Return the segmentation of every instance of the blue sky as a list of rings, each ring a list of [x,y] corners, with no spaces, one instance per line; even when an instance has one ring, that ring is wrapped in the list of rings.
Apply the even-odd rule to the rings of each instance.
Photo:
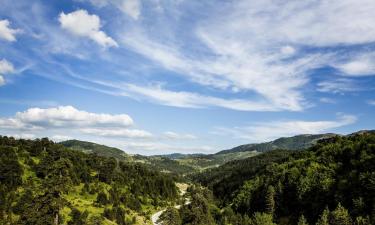
[[[213,1],[171,0],[56,0],[47,1],[1,0],[0,13],[0,134],[26,138],[49,137],[56,141],[74,138],[116,146],[130,153],[155,154],[178,152],[187,153],[199,152],[210,153],[247,143],[268,141],[279,137],[299,134],[335,132],[344,134],[363,129],[374,129],[375,125],[375,2],[371,0],[294,1],[260,0]]]

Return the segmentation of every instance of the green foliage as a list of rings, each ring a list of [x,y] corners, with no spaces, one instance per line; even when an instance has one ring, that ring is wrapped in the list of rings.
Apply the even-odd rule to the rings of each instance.
[[[277,224],[273,223],[273,219],[272,215],[269,214],[256,212],[252,218],[251,221],[251,225],[275,225]]]
[[[128,155],[123,151],[119,149],[98,144],[95,143],[76,140],[67,140],[59,143],[65,146],[65,147],[80,151],[87,153],[91,153],[96,154],[99,156],[101,156],[109,158],[114,158],[118,160],[124,160],[126,161],[130,159],[130,156]]]
[[[297,225],[308,225],[306,218],[305,219],[304,215],[301,215],[298,221]]]
[[[274,150],[278,149],[301,150],[306,149],[316,144],[319,140],[336,136],[335,134],[319,134],[315,135],[299,135],[291,137],[285,137],[274,140],[269,142],[257,144],[248,144],[239,146],[229,150],[224,150],[216,154],[223,154],[237,152],[256,151],[261,152],[265,152]]]
[[[208,186],[213,192],[215,196],[225,203],[230,203],[233,197],[232,193],[236,191],[243,185],[245,181],[255,177],[259,172],[264,171],[267,166],[277,162],[282,162],[287,160],[292,153],[291,151],[283,150],[277,150],[275,151],[267,152],[256,156],[241,160],[232,161],[225,164],[216,168],[207,170],[193,176],[192,175],[192,179],[200,183],[205,186]]]
[[[266,197],[266,213],[271,214],[269,215],[274,215],[275,209],[275,190],[273,186],[271,185],[269,185],[267,190]]]
[[[191,204],[183,205],[180,210],[180,215],[182,220],[182,224],[197,225],[211,225],[215,224],[213,217],[212,217],[209,203],[212,201],[212,197],[209,191],[199,186],[192,186],[188,188],[188,193],[190,194],[190,198]]]
[[[329,218],[330,224],[346,224],[358,216],[365,218],[374,210],[375,192],[375,178],[374,174],[375,168],[375,133],[366,133],[344,137],[334,137],[330,139],[324,139],[308,150],[296,152],[289,156],[287,160],[269,164],[262,168],[236,192],[231,192],[236,195],[232,202],[235,212],[248,215],[258,211],[263,212],[269,211],[269,202],[267,198],[267,190],[270,185],[275,186],[275,221],[281,218],[288,218],[297,223],[299,215],[304,214],[308,221],[317,221],[323,209],[327,206],[332,209],[341,201],[342,205],[330,214]],[[327,222],[326,214],[324,219],[318,223],[323,224]],[[348,210],[343,210],[343,205]],[[231,176],[232,180],[237,176]]]
[[[78,209],[74,208],[73,208],[70,215],[71,219],[68,223],[68,225],[85,225],[88,216],[88,212],[86,211],[85,210],[82,214]]]
[[[317,222],[316,225],[329,225],[329,217],[330,213],[328,208],[325,208]]]
[[[163,212],[159,219],[162,221],[163,225],[181,225],[182,223],[182,221],[179,212],[176,208],[172,207],[170,207],[166,209],[165,212]]]
[[[103,206],[104,205],[108,204],[108,202],[107,195],[102,191],[98,193],[96,201],[97,203]]]
[[[174,178],[166,174],[162,174],[157,171],[152,171],[143,165],[136,163],[127,162],[92,154],[83,153],[75,150],[71,150],[61,145],[53,143],[47,139],[27,140],[19,140],[0,136],[0,224],[34,224],[38,225],[59,224],[100,224],[107,223],[103,216],[106,212],[103,207],[108,207],[114,215],[109,218],[117,224],[126,224],[126,210],[136,210],[132,215],[145,215],[145,211],[159,206],[163,206],[168,202],[173,202],[178,196]],[[127,225],[131,223],[129,217]]]
[[[350,225],[351,223],[351,219],[349,214],[347,210],[339,203],[337,207],[331,214],[330,224],[335,225]]]

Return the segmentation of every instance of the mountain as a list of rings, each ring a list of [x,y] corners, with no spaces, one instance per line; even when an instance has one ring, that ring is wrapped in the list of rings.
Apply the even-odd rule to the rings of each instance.
[[[347,135],[336,135],[318,140],[314,145],[305,150],[290,151],[286,150],[271,150],[254,157],[230,162],[216,168],[210,169],[193,176],[193,180],[208,188],[215,195],[204,200],[210,204],[216,204],[218,213],[208,216],[215,220],[215,224],[268,224],[272,225],[301,224],[357,225],[361,224],[366,225],[375,224],[375,131],[361,131]],[[183,221],[190,218],[188,209],[178,211]],[[196,199],[194,204],[198,204]]]
[[[263,143],[255,144],[247,144],[236,147],[228,150],[224,150],[217,153],[218,155],[222,154],[238,152],[254,151],[261,152],[265,152],[277,149],[299,150],[306,149],[314,145],[317,141],[325,138],[329,138],[337,135],[338,134],[328,133],[326,134],[309,134],[299,135],[291,137],[285,137],[279,138],[273,141]]]
[[[123,151],[117,148],[111,147],[105,146],[107,145],[102,145],[90,142],[77,140],[68,140],[59,143],[70,149],[81,151],[87,153],[91,153],[106,157],[111,157],[115,158],[119,160],[123,160],[127,161],[130,160],[130,155],[127,154]]]
[[[111,225],[140,224],[151,224],[150,216],[152,212],[168,204],[172,204],[179,199],[178,191],[173,177],[155,170],[151,170],[142,164],[117,160],[113,158],[105,157],[94,154],[87,154],[80,151],[70,149],[47,139],[25,140],[0,136],[0,224],[14,224],[25,225],[29,224],[42,225],[52,225],[59,224],[63,225],[96,224]],[[90,143],[79,143],[84,145],[88,148],[94,147],[95,151],[108,148]],[[67,145],[78,142],[66,142]]]
[[[214,154],[204,154],[200,153],[194,154],[185,154],[177,153],[162,155],[147,156],[137,155],[129,155],[119,149],[94,143],[76,140],[71,140],[59,143],[71,149],[82,151],[88,153],[95,153],[101,156],[109,157],[113,157],[119,160],[131,161],[143,163],[154,169],[165,172],[183,175],[190,174],[208,169],[217,167],[231,161],[236,160],[244,159],[255,156],[261,153],[277,149],[299,150],[308,148],[315,144],[319,140],[337,135],[328,133],[330,134],[304,135],[299,135],[292,137],[284,137],[268,142],[256,144],[247,144],[238,146],[228,150],[224,150]]]
[[[130,155],[121,150],[117,148],[111,147],[90,142],[83,141],[77,140],[69,140],[58,143],[70,149],[87,153],[91,153],[106,157],[112,157],[118,160],[122,161],[142,163],[150,169],[167,173],[182,174],[196,172],[195,168],[191,166],[182,164],[177,161],[171,159],[167,157],[161,156],[150,156],[134,155]]]

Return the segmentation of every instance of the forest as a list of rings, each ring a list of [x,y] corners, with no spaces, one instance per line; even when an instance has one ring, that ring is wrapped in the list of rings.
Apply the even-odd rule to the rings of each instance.
[[[70,149],[63,145],[55,143],[45,138],[33,140],[15,139],[11,137],[0,137],[0,224],[69,224],[151,224],[150,216],[158,210],[166,209],[161,215],[157,224],[170,225],[328,225],[368,225],[375,224],[375,132],[361,132],[345,136],[333,136],[320,139],[312,146],[304,150],[271,150],[243,159],[233,160],[216,167],[211,167],[196,173],[184,175],[183,169],[180,175],[163,171],[163,167],[152,167],[147,163],[102,156],[95,153]],[[181,197],[175,183],[182,181],[188,184],[187,192]],[[143,160],[149,160],[145,155]]]
[[[172,203],[177,199],[178,193],[173,178],[165,174],[155,171],[151,171],[141,164],[119,161],[114,158],[109,158],[68,149],[47,139],[27,140],[19,140],[9,137],[0,137],[0,224],[36,224],[40,225],[53,224],[67,224],[71,225],[84,224],[142,224],[155,209]]]
[[[216,216],[216,224],[296,224],[301,225],[310,224],[323,225],[375,224],[375,134],[371,132],[363,132],[346,136],[336,136],[321,140],[315,145],[306,150],[289,152],[279,150],[269,152],[244,160],[234,161],[214,169],[205,171],[192,177],[195,181],[208,186],[209,190],[214,194],[211,211],[217,212],[216,206],[220,208],[220,216]],[[210,213],[215,220],[215,213]]]

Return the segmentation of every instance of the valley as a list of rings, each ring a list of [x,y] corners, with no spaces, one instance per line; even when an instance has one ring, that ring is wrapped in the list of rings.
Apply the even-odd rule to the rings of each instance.
[[[75,140],[55,143],[47,139],[28,140],[0,137],[1,201],[0,221],[4,224],[65,224],[69,225],[90,224],[129,224],[178,225],[187,224],[210,225],[225,225],[320,224],[340,225],[345,224],[372,224],[374,207],[375,135],[374,131],[362,131],[345,136],[329,134],[321,135],[302,135],[279,139],[267,143],[243,145],[235,148],[208,155],[201,154],[185,155],[181,154],[152,156],[130,155],[119,149],[93,143]]]

